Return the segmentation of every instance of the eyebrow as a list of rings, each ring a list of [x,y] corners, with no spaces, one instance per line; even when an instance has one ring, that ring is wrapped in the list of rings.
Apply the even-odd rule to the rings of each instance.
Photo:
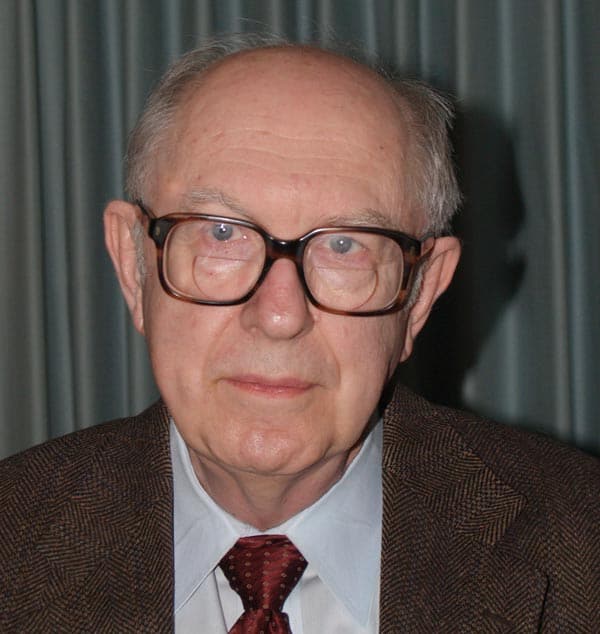
[[[256,223],[257,219],[249,212],[243,206],[238,200],[217,189],[207,188],[205,189],[193,189],[184,194],[182,203],[184,210],[192,213],[205,203],[216,203],[252,222]],[[324,217],[319,226],[373,226],[396,229],[395,224],[387,215],[373,208],[365,208],[345,214],[332,214]]]
[[[219,190],[210,188],[208,189],[193,189],[185,194],[183,198],[183,206],[185,211],[194,212],[201,205],[209,202],[216,203],[245,218],[252,221],[253,219],[250,213],[246,211],[238,201],[232,197]]]
[[[339,214],[328,216],[327,219],[328,224],[349,225],[356,225],[375,226],[389,228],[392,223],[391,219],[383,213],[375,209],[369,208],[364,208],[348,214]]]

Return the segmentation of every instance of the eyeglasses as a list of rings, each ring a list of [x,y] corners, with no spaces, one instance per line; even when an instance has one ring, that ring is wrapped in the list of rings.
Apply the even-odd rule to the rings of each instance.
[[[215,215],[174,213],[158,217],[140,201],[135,201],[148,221],[147,233],[156,245],[159,280],[165,292],[176,299],[197,304],[226,306],[244,303],[252,297],[277,259],[285,258],[294,262],[306,296],[313,305],[326,312],[342,315],[373,316],[397,311],[405,304],[417,264],[428,251],[419,240],[399,232],[375,227],[357,226],[344,226],[317,228],[294,240],[281,240],[270,235],[259,226],[244,220]]]

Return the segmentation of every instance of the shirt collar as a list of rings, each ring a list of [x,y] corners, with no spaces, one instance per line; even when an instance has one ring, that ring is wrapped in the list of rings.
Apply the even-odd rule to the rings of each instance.
[[[321,579],[359,623],[365,625],[377,594],[380,569],[382,503],[381,469],[382,425],[379,421],[342,477],[326,494],[309,507],[280,525],[266,532],[286,534],[302,553]],[[214,569],[222,557],[240,536],[261,532],[236,520],[219,507],[203,489],[194,473],[187,447],[171,420],[171,455],[173,468],[174,490],[175,610],[179,609]]]

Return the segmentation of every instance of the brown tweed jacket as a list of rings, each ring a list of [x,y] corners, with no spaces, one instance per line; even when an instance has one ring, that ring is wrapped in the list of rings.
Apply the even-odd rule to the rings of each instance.
[[[400,387],[385,412],[383,471],[384,505],[381,592],[381,633],[600,632],[600,462],[552,441],[486,422],[466,414],[433,406]],[[23,633],[45,632],[126,633],[172,632],[173,624],[172,486],[166,409],[159,402],[138,416],[97,426],[44,444],[0,463],[0,632]]]

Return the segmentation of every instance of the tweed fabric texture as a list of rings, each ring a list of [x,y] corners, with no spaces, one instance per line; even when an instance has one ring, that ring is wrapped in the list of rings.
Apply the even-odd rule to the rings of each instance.
[[[492,423],[468,414],[434,406],[399,386],[384,412],[382,561],[379,630],[384,634],[526,632],[596,634],[600,631],[600,461],[559,443]],[[0,633],[77,632],[173,632],[172,480],[169,454],[168,415],[160,402],[138,416],[100,425],[44,444],[0,463]]]
[[[0,632],[13,634],[56,633],[155,633],[172,631],[173,615],[172,477],[168,445],[169,441],[168,418],[164,406],[156,404],[138,417],[96,426],[41,445],[0,463]]]
[[[399,386],[384,414],[383,480],[384,500],[383,522],[380,632],[387,634],[404,632],[419,633],[435,632],[466,633],[526,632],[596,634],[600,631],[600,460],[550,439],[486,421],[466,413],[432,405]]]
[[[228,634],[291,634],[288,615],[282,612],[285,601],[305,570],[307,562],[288,538],[283,535],[256,535],[239,539],[223,558],[219,564],[234,591],[242,598],[244,612],[230,630]]]

